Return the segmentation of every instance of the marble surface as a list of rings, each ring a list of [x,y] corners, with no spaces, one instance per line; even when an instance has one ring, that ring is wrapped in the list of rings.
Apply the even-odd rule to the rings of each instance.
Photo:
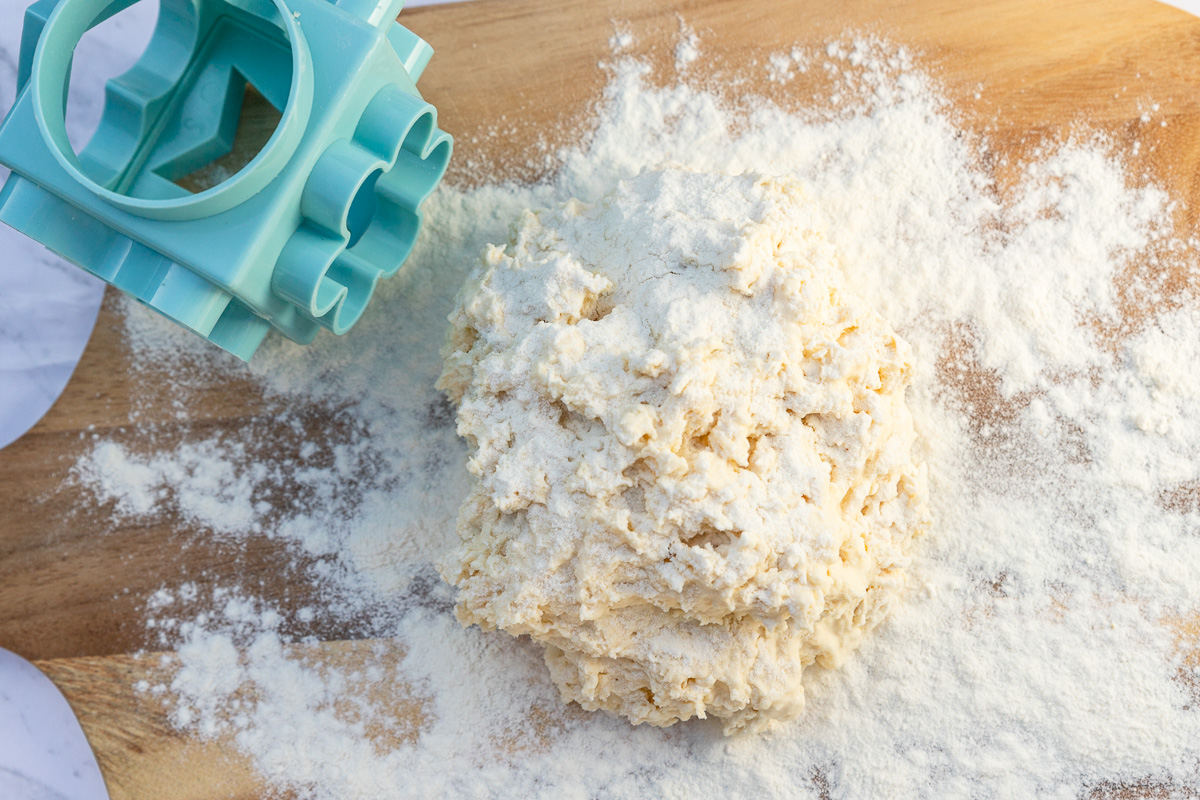
[[[1186,11],[1196,16],[1200,16],[1200,0],[1161,0],[1166,4]]]
[[[67,702],[50,681],[30,663],[0,648],[0,798],[7,800],[107,800],[108,794],[95,757],[74,714]]]
[[[105,285],[16,232],[0,224],[0,449],[16,440],[39,420],[63,391],[90,337]],[[67,112],[67,133],[77,150],[85,144],[98,123],[102,108],[104,82],[130,67],[149,39],[159,9],[156,0],[143,0],[89,32],[76,50],[69,90]],[[22,15],[29,0],[0,0],[0,115],[6,113],[14,99]],[[448,0],[410,0],[409,8]],[[7,170],[0,166],[0,183],[9,176]]]
[[[61,393],[81,355],[93,327],[105,284],[46,251],[41,245],[0,224],[0,448],[19,437],[44,414]],[[73,67],[67,110],[68,133],[77,148],[87,140],[100,118],[104,81],[127,68],[133,62],[129,48],[144,45],[157,14],[157,2],[140,3],[99,28],[80,43]],[[0,0],[0,112],[6,112],[14,99],[21,24],[25,0]],[[0,166],[0,180],[7,178],[7,170]]]

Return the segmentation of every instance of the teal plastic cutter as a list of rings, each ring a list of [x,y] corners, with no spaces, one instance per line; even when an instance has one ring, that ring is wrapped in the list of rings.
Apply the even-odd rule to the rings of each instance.
[[[436,109],[422,99],[415,85],[433,51],[423,40],[395,22],[404,0],[162,0],[158,22],[145,53],[129,71],[107,83],[104,110],[96,134],[77,155],[68,140],[64,120],[66,90],[74,49],[87,30],[131,5],[132,0],[40,0],[26,10],[19,64],[17,99],[0,128],[0,161],[13,171],[0,193],[0,220],[242,359],[249,359],[271,327],[296,342],[309,343],[321,326],[341,335],[359,319],[379,279],[394,274],[409,254],[421,224],[420,206],[444,174],[452,149],[451,137],[437,128]],[[281,114],[273,134],[253,159],[219,184],[193,192],[180,180],[231,151],[247,84],[254,87]]]

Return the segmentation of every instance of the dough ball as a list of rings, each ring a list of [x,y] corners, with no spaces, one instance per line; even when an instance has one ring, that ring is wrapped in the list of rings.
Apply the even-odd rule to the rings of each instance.
[[[460,544],[441,566],[443,577],[458,588],[457,614],[463,623],[529,636],[544,646],[546,663],[565,700],[658,726],[709,715],[724,719],[726,733],[795,717],[804,706],[803,673],[811,664],[834,668],[886,614],[902,585],[910,539],[926,524],[924,468],[913,460],[914,425],[904,397],[911,373],[911,351],[883,319],[845,287],[834,249],[816,229],[815,217],[797,183],[752,175],[732,176],[665,169],[630,179],[594,206],[573,200],[554,210],[523,213],[508,245],[490,246],[457,298],[440,386],[456,406],[458,431],[469,443],[472,487],[458,517]]]

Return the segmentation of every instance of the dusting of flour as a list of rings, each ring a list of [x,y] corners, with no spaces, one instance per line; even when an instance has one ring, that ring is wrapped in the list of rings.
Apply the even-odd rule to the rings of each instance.
[[[362,398],[348,410],[361,426],[341,458],[312,462],[306,480],[336,489],[273,517],[255,509],[254,497],[291,476],[250,470],[253,441],[196,439],[187,450],[140,455],[103,440],[77,469],[121,514],[147,515],[185,504],[192,524],[224,537],[271,535],[293,543],[319,598],[299,618],[370,620],[358,630],[393,644],[363,665],[319,664],[298,654],[285,615],[246,587],[222,587],[220,597],[171,586],[146,602],[157,645],[178,649],[174,682],[146,689],[176,695],[175,722],[199,735],[230,735],[271,780],[320,800],[395,796],[628,797],[662,796],[963,797],[1079,796],[1125,782],[1159,793],[1200,785],[1199,677],[1176,632],[1200,607],[1200,426],[1194,412],[1200,392],[1200,301],[1194,296],[1196,253],[1171,232],[1169,198],[1155,186],[1138,185],[1101,139],[1048,144],[1002,188],[982,165],[985,143],[962,135],[938,89],[902,49],[862,40],[769,59],[768,76],[781,85],[802,69],[827,71],[841,99],[834,112],[798,114],[762,104],[746,117],[689,84],[652,89],[636,60],[615,66],[590,139],[563,155],[559,173],[541,186],[442,187],[431,199],[421,240],[403,273],[387,284],[352,334],[303,348],[268,342],[250,369],[275,397],[308,404]],[[504,240],[521,209],[600,199],[622,180],[669,162],[698,171],[793,176],[806,186],[819,224],[839,253],[848,285],[912,345],[914,370],[908,396],[930,482],[930,531],[915,544],[909,594],[841,670],[809,674],[805,714],[772,735],[723,740],[719,728],[700,722],[659,730],[562,706],[532,643],[461,628],[453,616],[454,595],[430,566],[455,545],[454,513],[469,487],[463,448],[434,385],[441,368],[438,350],[455,292],[486,243]],[[127,322],[135,348],[157,355],[194,347],[132,307]],[[361,692],[362,683],[403,686],[401,702]],[[419,707],[421,724],[405,729],[396,708]],[[208,370],[238,369],[214,356]],[[383,745],[371,731],[396,731]]]

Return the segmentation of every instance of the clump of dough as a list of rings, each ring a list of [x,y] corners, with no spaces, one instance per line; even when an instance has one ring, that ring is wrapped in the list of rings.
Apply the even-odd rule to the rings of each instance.
[[[458,432],[469,442],[472,487],[459,516],[460,544],[441,566],[444,578],[459,588],[457,612],[461,622],[531,637],[545,646],[545,661],[565,700],[659,726],[710,715],[724,719],[726,733],[795,717],[803,709],[803,670],[814,663],[832,668],[885,616],[902,583],[910,540],[925,524],[924,468],[913,460],[914,425],[904,397],[911,370],[911,350],[878,314],[845,288],[833,247],[821,236],[797,183],[752,175],[732,176],[669,169],[642,173],[593,206],[578,202],[520,217],[508,246],[491,246],[457,298],[440,386],[457,407]]]

